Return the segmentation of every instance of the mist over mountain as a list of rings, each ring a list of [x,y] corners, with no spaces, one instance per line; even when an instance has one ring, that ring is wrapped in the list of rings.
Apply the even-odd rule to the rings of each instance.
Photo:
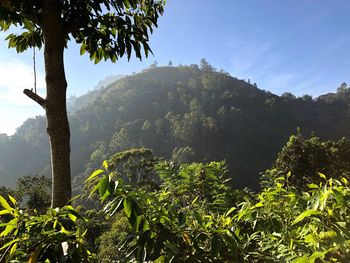
[[[218,72],[207,63],[196,65],[173,67],[154,67],[132,75],[123,77],[119,76],[108,78],[99,83],[96,89],[78,98],[72,98],[69,102],[71,133],[71,161],[74,186],[78,188],[83,179],[104,160],[116,152],[133,147],[150,147],[156,155],[179,162],[226,160],[233,178],[231,183],[236,187],[258,187],[259,173],[270,167],[278,152],[291,134],[299,127],[305,135],[314,132],[321,138],[328,139],[350,138],[350,91],[344,82],[335,93],[330,93],[314,99],[308,95],[298,98],[289,93],[284,93],[281,97],[262,90],[256,86],[228,75],[224,72]],[[14,185],[18,177],[29,174],[49,174],[50,168],[49,145],[45,127],[45,118],[39,116],[28,120],[19,127],[13,136],[0,135],[0,185]]]
[[[124,75],[111,75],[113,76],[108,76],[98,82],[96,86],[92,90],[85,94],[78,97],[76,96],[71,96],[67,101],[67,110],[71,113],[73,113],[80,109],[84,108],[88,102],[93,100],[100,94],[100,90],[103,89],[118,80],[124,77]]]

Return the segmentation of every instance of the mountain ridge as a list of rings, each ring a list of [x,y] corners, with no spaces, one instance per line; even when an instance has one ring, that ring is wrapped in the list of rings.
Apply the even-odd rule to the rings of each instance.
[[[313,99],[309,97],[297,98],[287,93],[280,96],[259,89],[255,86],[226,74],[202,68],[196,65],[178,67],[159,67],[145,70],[139,73],[124,77],[103,88],[87,93],[84,98],[84,106],[74,111],[69,115],[72,137],[72,171],[76,182],[85,177],[90,171],[115,152],[132,147],[145,147],[152,148],[156,154],[179,161],[205,161],[226,159],[233,175],[233,183],[238,187],[250,186],[257,189],[259,173],[267,169],[286,140],[299,126],[305,134],[314,131],[321,137],[329,139],[336,139],[343,136],[350,137],[346,124],[342,127],[341,123],[348,123],[349,117],[347,105],[350,96],[347,87],[336,93],[327,94]],[[45,131],[45,120],[42,116],[25,122],[17,131],[13,137],[0,137],[0,163],[3,173],[0,184],[10,180],[9,185],[13,185],[17,177],[30,173],[49,173],[49,162],[48,143]],[[18,158],[23,165],[13,165],[11,160]],[[15,151],[14,147],[22,147],[20,152]],[[35,158],[29,155],[33,152],[37,152]],[[327,131],[330,125],[334,133]],[[339,109],[339,100],[343,102]]]

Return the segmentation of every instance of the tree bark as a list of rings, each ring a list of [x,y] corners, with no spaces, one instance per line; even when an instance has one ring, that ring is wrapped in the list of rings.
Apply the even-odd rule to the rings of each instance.
[[[66,96],[67,84],[64,69],[64,50],[66,43],[66,36],[61,19],[60,8],[60,1],[56,0],[45,0],[43,3],[43,19],[44,51],[44,55],[46,79],[46,87],[47,93],[45,101],[45,106],[47,122],[47,132],[50,138],[52,178],[52,207],[61,207],[65,205],[71,197],[70,151],[70,133],[66,107]]]

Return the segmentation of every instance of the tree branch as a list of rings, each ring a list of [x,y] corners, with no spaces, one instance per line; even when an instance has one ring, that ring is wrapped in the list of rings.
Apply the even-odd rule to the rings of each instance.
[[[36,102],[45,109],[46,105],[46,100],[41,97],[35,93],[31,90],[27,89],[24,89],[23,93]]]

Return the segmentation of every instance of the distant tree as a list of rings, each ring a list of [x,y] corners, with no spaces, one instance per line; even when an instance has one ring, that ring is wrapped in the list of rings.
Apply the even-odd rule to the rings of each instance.
[[[73,39],[82,46],[80,50],[82,54],[86,52],[90,53],[90,59],[97,63],[102,59],[114,62],[126,53],[129,60],[133,49],[137,57],[141,59],[142,46],[146,56],[151,50],[148,44],[149,34],[157,24],[158,18],[163,12],[164,0],[133,1],[125,0],[117,1],[113,0],[107,1],[98,0],[78,1],[63,1],[55,0],[37,1],[0,0],[0,31],[6,31],[13,26],[22,28],[7,36],[9,47],[16,48],[17,52],[22,52],[30,47],[36,47],[41,48],[44,43],[44,55],[46,78],[46,99],[41,97],[34,91],[27,89],[23,92],[46,110],[47,124],[47,131],[50,138],[52,167],[53,188],[52,207],[61,207],[71,198],[70,145],[70,133],[66,107],[66,96],[67,84],[64,69],[64,50],[69,40]]]
[[[133,148],[125,151],[119,152],[112,156],[108,162],[110,170],[113,171],[113,175],[117,178],[121,178],[126,184],[131,185],[135,187],[141,187],[152,188],[156,186],[156,182],[159,181],[154,175],[153,168],[157,161],[156,160],[157,158],[153,156],[151,149],[141,148]]]
[[[271,170],[268,170],[265,176],[271,179],[277,176],[285,175],[289,172],[291,173],[288,180],[290,184],[302,190],[308,189],[307,184],[316,183],[323,179],[317,173],[323,173],[329,178],[336,178],[338,179],[344,177],[348,179],[350,178],[350,142],[344,138],[338,141],[323,141],[314,135],[309,138],[305,138],[299,131],[296,135],[292,135],[286,145],[282,149],[278,155],[276,160]]]
[[[188,67],[190,67],[190,69],[197,71],[200,69],[198,65],[196,64],[192,64]]]
[[[200,62],[200,69],[203,71],[207,72],[211,72],[215,71],[215,68],[207,62],[205,58],[202,58]]]
[[[340,86],[339,88],[338,86],[337,93],[345,92],[346,91],[348,87],[347,88],[347,83],[343,82]]]
[[[155,60],[150,66],[149,68],[157,68],[158,64],[157,60],[156,62]]]
[[[135,141],[136,141],[134,137],[128,130],[128,129],[123,127],[119,130],[115,132],[111,139],[110,144],[110,148],[113,152],[125,150],[129,148],[135,147],[137,146]]]
[[[310,102],[312,101],[312,96],[308,95],[303,95],[302,97],[303,101]]]
[[[172,152],[172,160],[177,163],[180,164],[189,163],[194,161],[195,159],[195,154],[194,150],[190,147],[186,146],[188,147],[175,147]]]
[[[170,60],[168,64],[168,66],[172,66],[173,64],[171,60]]]
[[[293,93],[288,92],[284,92],[281,96],[283,98],[290,99],[291,100],[296,98],[295,95],[291,94]]]
[[[17,196],[24,202],[23,206],[28,209],[32,210],[36,209],[39,213],[44,213],[50,205],[51,193],[50,195],[51,190],[51,186],[52,182],[48,177],[41,175],[42,176],[36,175],[37,176],[28,175],[30,176],[25,176],[18,179],[16,188]]]

